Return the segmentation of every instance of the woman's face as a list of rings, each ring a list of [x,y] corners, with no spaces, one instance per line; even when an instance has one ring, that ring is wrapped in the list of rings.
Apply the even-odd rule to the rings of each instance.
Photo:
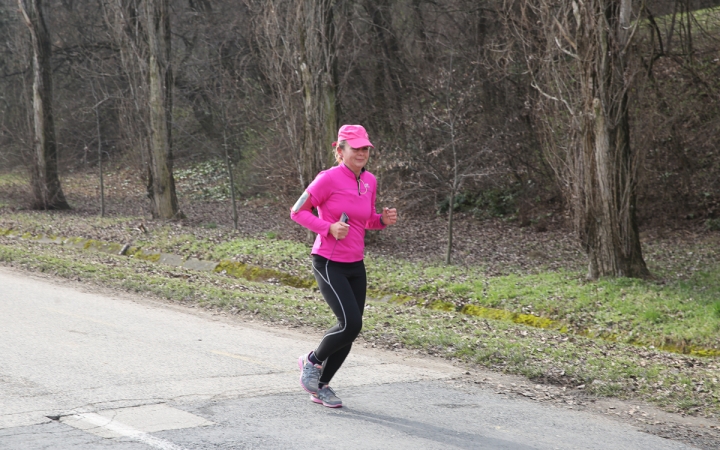
[[[341,152],[344,164],[350,169],[358,175],[362,169],[367,163],[369,156],[370,147],[364,147],[356,149],[345,143],[345,146],[341,148]]]

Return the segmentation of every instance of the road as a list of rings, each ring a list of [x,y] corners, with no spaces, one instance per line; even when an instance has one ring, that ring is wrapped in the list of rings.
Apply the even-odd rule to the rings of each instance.
[[[309,447],[343,449],[686,449],[684,444],[644,433],[629,425],[597,415],[501,396],[486,388],[466,386],[456,382],[464,370],[441,361],[411,357],[404,354],[361,348],[355,349],[332,383],[346,406],[333,410],[311,402],[298,385],[297,356],[313,347],[321,335],[282,330],[132,296],[105,292],[73,283],[38,277],[0,267],[0,449],[292,449]]]

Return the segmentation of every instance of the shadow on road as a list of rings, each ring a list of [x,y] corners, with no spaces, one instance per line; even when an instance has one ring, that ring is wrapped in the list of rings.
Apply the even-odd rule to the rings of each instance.
[[[488,448],[522,450],[535,448],[512,441],[489,437],[478,434],[463,432],[441,427],[422,422],[351,409],[344,406],[339,412],[338,417],[354,420],[368,422],[384,426],[412,436],[434,441],[446,445],[466,449]]]

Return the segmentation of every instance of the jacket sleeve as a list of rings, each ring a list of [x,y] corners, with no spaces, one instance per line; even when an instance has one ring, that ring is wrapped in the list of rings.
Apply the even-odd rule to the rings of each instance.
[[[324,185],[328,183],[323,183],[323,173],[321,172],[315,180],[311,183],[303,194],[309,196],[298,209],[291,208],[291,219],[306,228],[325,237],[329,234],[330,227],[330,223],[316,216],[312,212],[312,207],[317,207],[323,203],[327,196],[326,192],[328,187]]]
[[[312,206],[316,206],[314,198],[311,193],[309,198],[301,208],[296,212],[291,209],[291,219],[299,224],[312,231],[323,236],[328,236],[330,228],[330,223],[314,215],[311,210]]]

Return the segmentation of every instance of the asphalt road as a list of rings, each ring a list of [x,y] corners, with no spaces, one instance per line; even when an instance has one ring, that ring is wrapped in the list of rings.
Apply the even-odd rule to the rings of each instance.
[[[490,390],[456,383],[463,370],[446,363],[371,349],[355,348],[332,384],[346,406],[334,410],[312,403],[298,384],[297,356],[314,347],[321,335],[285,331],[125,295],[92,292],[92,288],[27,275],[0,267],[0,449],[284,449],[307,448],[364,449],[686,449],[687,445],[638,431],[631,426],[601,416],[498,395]]]

